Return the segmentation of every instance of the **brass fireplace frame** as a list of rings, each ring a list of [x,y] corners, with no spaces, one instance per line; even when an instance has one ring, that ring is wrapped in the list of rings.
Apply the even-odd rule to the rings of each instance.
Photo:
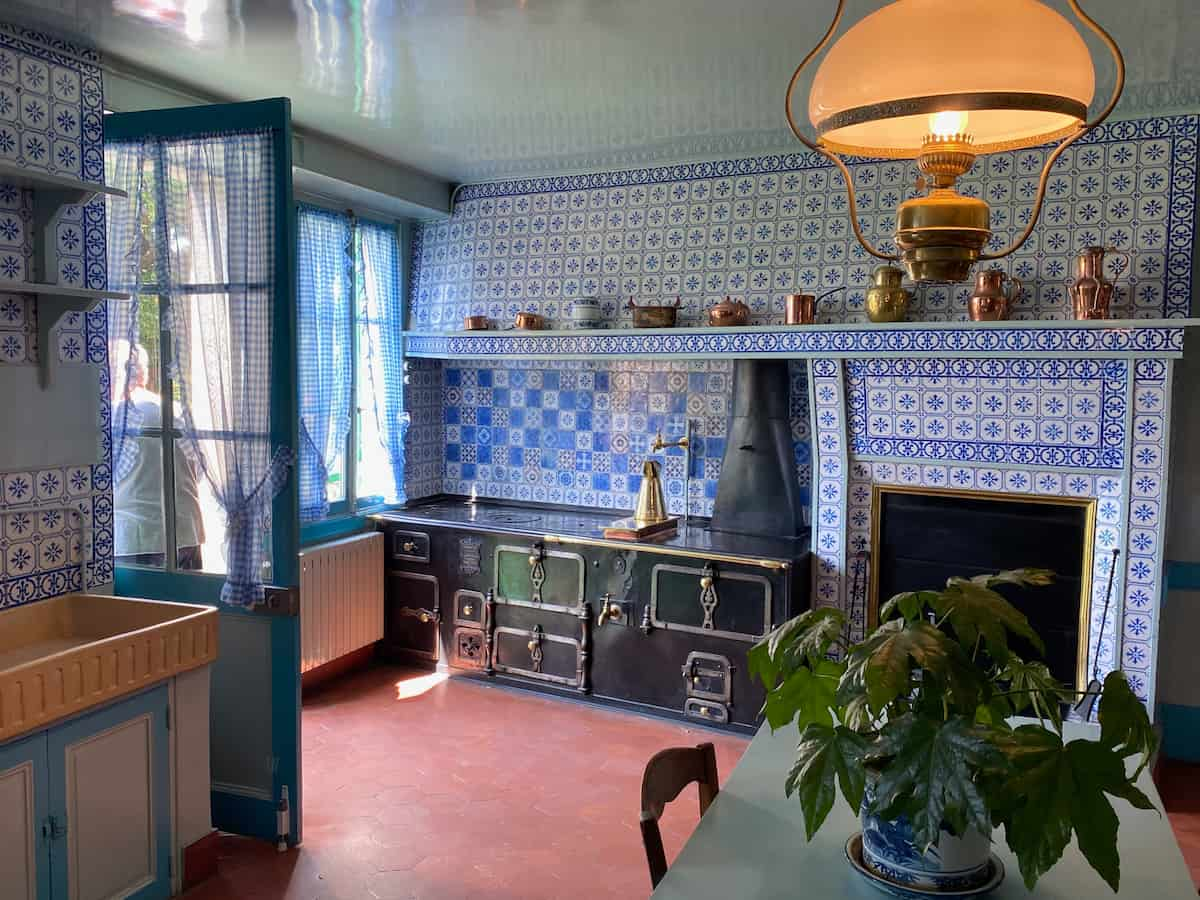
[[[984,499],[1005,502],[1080,507],[1085,509],[1084,537],[1081,572],[1081,599],[1079,610],[1076,679],[1075,689],[1081,691],[1086,687],[1090,642],[1090,618],[1098,499],[944,488],[935,488],[907,485],[873,484],[871,497],[869,581],[866,602],[867,627],[868,632],[877,627],[880,602],[879,593],[879,556],[877,552],[882,509],[882,498],[885,493],[950,497],[964,499]]]

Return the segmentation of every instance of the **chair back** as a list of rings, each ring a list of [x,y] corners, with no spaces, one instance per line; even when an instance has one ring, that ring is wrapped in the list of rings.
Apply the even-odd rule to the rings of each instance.
[[[641,791],[641,828],[652,884],[655,888],[665,875],[668,868],[658,821],[668,803],[676,799],[685,787],[694,782],[699,786],[699,813],[703,816],[719,791],[719,786],[714,744],[707,742],[694,747],[669,748],[654,755],[647,764],[644,772]]]

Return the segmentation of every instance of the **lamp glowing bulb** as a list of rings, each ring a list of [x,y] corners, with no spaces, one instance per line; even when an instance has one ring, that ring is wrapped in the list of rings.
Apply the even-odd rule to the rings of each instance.
[[[966,134],[968,115],[965,111],[950,110],[934,113],[928,117],[930,134],[942,138],[947,138],[959,134]]]

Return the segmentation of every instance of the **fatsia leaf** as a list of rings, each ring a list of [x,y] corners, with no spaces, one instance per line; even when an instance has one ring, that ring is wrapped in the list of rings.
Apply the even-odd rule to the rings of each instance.
[[[1032,890],[1038,878],[1059,860],[1074,831],[1081,853],[1115,892],[1119,886],[1120,870],[1116,842],[1118,819],[1106,795],[1121,796],[1140,808],[1153,808],[1146,797],[1127,777],[1121,755],[1102,741],[1074,740],[1064,746],[1058,736],[1036,726],[1023,726],[996,742],[1013,763],[1015,774],[1003,782],[993,799],[993,811],[1004,824],[1008,844],[1016,855],[1027,887]]]
[[[848,803],[856,810],[860,807],[865,784],[865,770],[862,757],[868,744],[863,737],[845,727],[810,724],[802,733],[796,752],[796,758],[785,786],[787,796],[798,795],[805,823],[806,837],[809,841],[822,824],[832,808],[836,796],[835,779]]]
[[[803,665],[823,659],[831,643],[841,632],[845,624],[845,614],[837,608],[823,607],[807,611],[774,629],[748,652],[748,671],[769,689]]]
[[[1102,731],[1101,742],[1113,748],[1123,757],[1141,753],[1142,759],[1134,778],[1138,776],[1148,763],[1157,742],[1145,707],[1133,692],[1124,673],[1114,669],[1105,679],[1099,707],[1099,719]]]
[[[1023,587],[1040,586],[1052,584],[1056,576],[1052,570],[1036,568],[1022,568],[1024,569],[1007,570],[994,574],[986,574],[973,577],[971,581],[987,588],[993,588],[1002,584],[1010,584]]]
[[[912,591],[896,594],[880,607],[879,620],[883,622],[891,619],[897,610],[905,619],[912,620],[917,619],[924,608],[930,605],[932,598],[936,596],[936,592],[926,591]]]
[[[783,726],[795,719],[801,732],[810,724],[814,723],[832,726],[834,721],[831,709],[835,704],[835,695],[845,664],[822,658],[812,669],[804,667],[795,670],[767,693],[763,710],[767,720],[773,730]]]
[[[909,690],[912,668],[915,664],[933,677],[947,690],[956,704],[973,709],[980,686],[978,677],[960,647],[935,627],[923,621],[908,622],[897,619],[884,624],[854,649],[848,661],[847,675],[861,677],[873,710],[878,711]]]
[[[957,716],[943,722],[910,715],[888,722],[867,758],[891,757],[884,765],[875,790],[877,812],[886,816],[902,813],[908,816],[913,826],[915,842],[919,848],[925,848],[937,841],[944,821],[960,836],[972,827],[988,835],[992,826],[987,802],[975,778],[976,773],[999,771],[1005,762],[1003,756],[990,742],[988,732],[975,726],[968,718]]]
[[[1044,645],[1025,616],[1001,595],[984,584],[974,580],[951,578],[945,591],[934,595],[931,605],[939,616],[947,619],[963,647],[970,651],[981,636],[991,657],[1000,664],[1008,658],[1008,632],[1024,638],[1044,654]]]
[[[1061,702],[1069,695],[1066,688],[1054,678],[1047,666],[1041,662],[1026,662],[1011,654],[1008,660],[997,676],[997,680],[1007,684],[1014,714],[1019,714],[1031,707],[1034,715],[1052,721],[1057,730],[1061,730]]]

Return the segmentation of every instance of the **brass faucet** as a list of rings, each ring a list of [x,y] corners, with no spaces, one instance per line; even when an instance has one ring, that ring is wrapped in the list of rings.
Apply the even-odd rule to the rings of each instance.
[[[651,447],[651,452],[658,452],[664,449],[676,447],[686,449],[690,447],[690,439],[686,434],[677,440],[669,442],[664,440],[661,429],[656,434],[654,441]]]

